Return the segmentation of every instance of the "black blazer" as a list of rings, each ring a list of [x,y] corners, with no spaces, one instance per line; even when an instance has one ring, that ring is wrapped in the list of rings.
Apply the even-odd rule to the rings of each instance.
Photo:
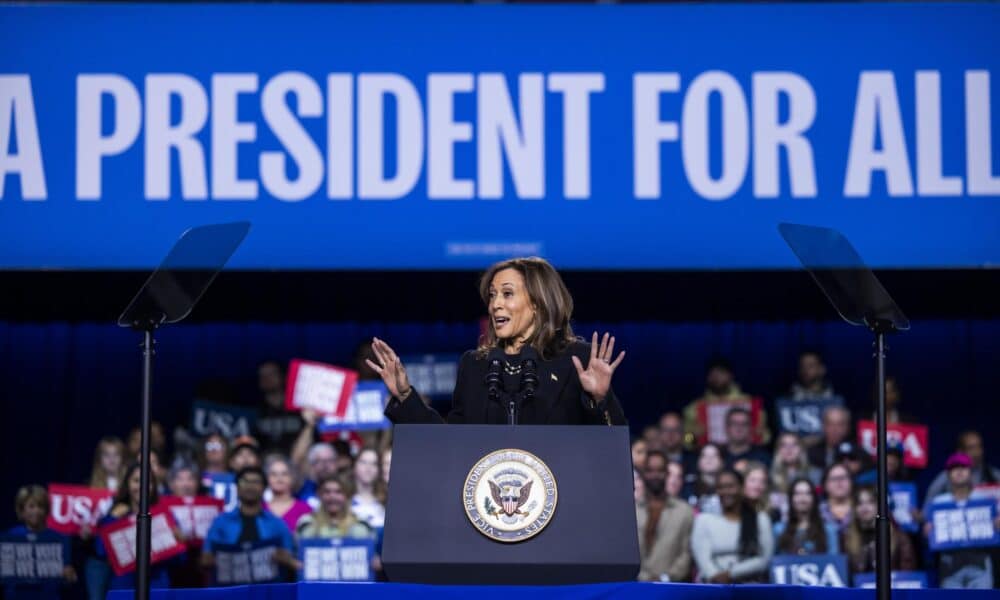
[[[583,391],[571,356],[576,355],[586,369],[590,356],[590,343],[576,342],[563,352],[549,360],[539,360],[537,366],[539,383],[531,406],[525,405],[522,409],[519,424],[551,424],[556,425],[581,424],[628,425],[620,404],[611,388],[601,405],[595,404],[593,397]],[[461,357],[450,411],[445,418],[424,403],[415,389],[404,401],[392,397],[384,413],[393,423],[414,424],[448,423],[453,424],[506,424],[506,411],[502,406],[489,400],[485,380],[489,362],[474,351],[468,351]]]

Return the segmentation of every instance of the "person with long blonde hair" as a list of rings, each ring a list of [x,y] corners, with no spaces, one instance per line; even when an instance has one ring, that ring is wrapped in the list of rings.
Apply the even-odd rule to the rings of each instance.
[[[478,347],[465,353],[461,358],[450,412],[443,417],[425,403],[413,387],[397,354],[386,341],[376,338],[372,341],[372,356],[365,361],[384,381],[392,397],[385,411],[387,417],[395,423],[503,424],[508,422],[509,403],[514,402],[516,422],[523,424],[592,424],[625,425],[626,421],[620,404],[611,387],[612,376],[624,359],[624,352],[615,354],[616,339],[607,332],[600,338],[595,330],[590,345],[577,338],[571,326],[573,299],[557,271],[544,259],[532,257],[505,260],[492,265],[480,279],[480,295],[488,315],[488,325]],[[533,399],[526,400],[514,392],[523,389],[526,375],[536,380]],[[493,373],[498,382],[493,393],[488,391],[485,380],[487,373]]]
[[[116,492],[121,482],[125,466],[124,456],[125,452],[125,446],[122,440],[115,436],[106,436],[101,438],[95,448],[89,484],[91,488],[105,489]]]

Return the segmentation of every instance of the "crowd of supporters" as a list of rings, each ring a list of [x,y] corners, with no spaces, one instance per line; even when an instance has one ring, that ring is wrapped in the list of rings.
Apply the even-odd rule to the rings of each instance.
[[[816,430],[792,431],[774,415],[774,406],[741,390],[725,360],[713,360],[706,371],[706,392],[679,412],[668,412],[634,439],[631,446],[641,566],[640,581],[732,583],[769,581],[773,556],[845,555],[851,577],[875,570],[875,521],[878,503],[872,457],[859,445],[855,423],[872,415],[852,415],[827,378],[821,356],[805,351],[799,359],[799,376],[780,406],[823,406]],[[337,435],[325,440],[317,430],[317,414],[284,410],[285,376],[280,364],[268,361],[257,368],[260,404],[254,432],[232,436],[216,430],[200,437],[185,429],[169,432],[154,422],[150,440],[150,503],[194,502],[199,498],[214,497],[225,504],[200,540],[179,526],[174,532],[185,551],[153,565],[151,576],[153,587],[201,587],[215,584],[216,553],[221,548],[270,540],[278,546],[271,555],[282,580],[295,581],[302,566],[297,547],[307,539],[371,540],[375,546],[370,567],[375,579],[384,579],[379,553],[391,463],[391,430]],[[998,498],[1000,470],[984,463],[983,435],[970,429],[961,435],[950,457],[929,457],[930,468],[944,467],[931,484],[922,503],[913,505],[907,531],[894,521],[891,530],[893,571],[926,571],[941,587],[996,587],[997,548],[962,548],[930,553],[927,542],[935,524],[928,517],[936,503],[962,503],[977,497]],[[95,527],[85,526],[73,538],[61,585],[6,586],[5,597],[79,597],[102,600],[109,589],[133,587],[134,571],[115,575],[100,529],[135,517],[140,505],[139,429],[122,438],[107,435],[96,444],[90,476],[78,483],[113,494]],[[10,534],[31,535],[44,533],[51,500],[45,487],[35,484],[21,487],[14,502],[19,525]],[[887,453],[891,481],[911,481],[915,474],[905,465],[903,445],[893,444]],[[888,399],[890,424],[910,419],[900,408],[898,387],[890,380]]]

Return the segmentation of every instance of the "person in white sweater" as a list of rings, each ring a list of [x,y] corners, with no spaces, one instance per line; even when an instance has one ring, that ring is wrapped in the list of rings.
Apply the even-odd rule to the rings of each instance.
[[[695,518],[691,539],[692,554],[698,570],[698,580],[711,583],[733,583],[757,581],[766,581],[769,563],[774,551],[774,541],[771,520],[765,512],[758,512],[742,495],[743,484],[742,477],[735,471],[728,469],[718,475],[716,488],[722,509],[722,514],[701,513]]]

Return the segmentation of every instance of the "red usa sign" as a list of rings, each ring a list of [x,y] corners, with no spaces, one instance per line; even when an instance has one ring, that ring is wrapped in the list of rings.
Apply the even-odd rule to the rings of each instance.
[[[98,520],[107,513],[111,506],[113,493],[109,490],[92,488],[83,486],[55,483],[50,483],[48,487],[51,507],[47,522],[48,527],[65,535],[78,535],[84,524],[94,529]]]
[[[107,524],[98,531],[106,550],[115,574],[119,576],[134,570],[136,566],[136,521],[134,516],[129,516]],[[176,524],[168,511],[164,507],[157,506],[150,509],[151,519],[151,553],[150,564],[154,564],[185,552],[185,545],[173,534]]]
[[[916,424],[897,423],[887,425],[887,442],[901,444],[904,450],[904,464],[909,467],[922,468],[926,467],[928,463],[928,430],[927,426]],[[875,456],[877,445],[876,422],[863,420],[858,422],[858,439],[861,446],[871,455]]]

